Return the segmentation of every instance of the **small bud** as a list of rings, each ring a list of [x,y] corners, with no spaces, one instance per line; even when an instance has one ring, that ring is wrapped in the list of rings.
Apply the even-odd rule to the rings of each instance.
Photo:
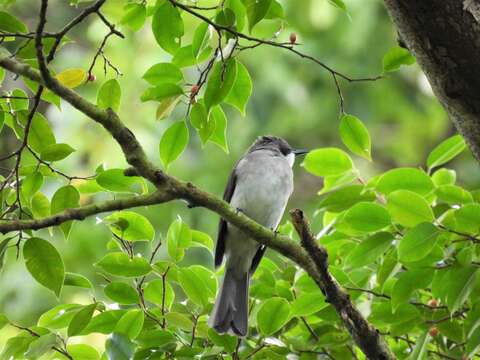
[[[428,301],[427,305],[431,307],[437,307],[438,305],[438,301],[436,299],[432,299]]]
[[[433,327],[431,328],[430,328],[429,332],[430,336],[434,337],[438,336],[439,332],[439,329],[437,327]]]
[[[289,39],[291,44],[295,44],[296,43],[297,37],[296,33],[293,33],[293,31],[290,35]]]
[[[191,96],[192,98],[196,96],[198,94],[199,90],[199,86],[197,84],[193,84],[195,85],[192,85],[191,90]]]
[[[89,74],[88,79],[89,82],[94,82],[96,80],[96,76],[93,74]]]

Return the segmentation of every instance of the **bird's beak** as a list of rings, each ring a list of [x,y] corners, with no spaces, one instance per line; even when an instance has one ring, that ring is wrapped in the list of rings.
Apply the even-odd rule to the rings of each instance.
[[[292,151],[295,156],[298,156],[303,155],[309,152],[309,150],[305,149],[296,149]]]

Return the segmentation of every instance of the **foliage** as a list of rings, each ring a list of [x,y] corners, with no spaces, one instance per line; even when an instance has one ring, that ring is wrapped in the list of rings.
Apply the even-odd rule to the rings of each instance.
[[[155,230],[159,216],[124,209],[103,217],[82,235],[95,238],[100,227],[110,240],[94,260],[83,263],[93,278],[94,270],[100,274],[95,281],[71,270],[69,262],[62,260],[71,239],[72,220],[44,231],[29,230],[6,233],[0,240],[0,267],[8,250],[11,259],[21,247],[25,265],[32,278],[56,296],[56,306],[47,307],[36,323],[23,328],[6,313],[0,315],[0,328],[11,328],[1,354],[2,358],[138,359],[195,358],[285,359],[290,353],[306,359],[322,356],[338,359],[363,358],[334,309],[304,270],[274,253],[263,259],[253,277],[250,293],[250,329],[248,337],[241,341],[230,335],[219,335],[206,324],[223,270],[212,268],[210,260],[193,264],[189,255],[201,249],[210,255],[214,245],[209,233],[198,230],[195,224],[181,218],[161,219],[166,236]],[[465,150],[465,143],[458,134],[443,141],[431,151],[424,166],[417,168],[399,166],[364,178],[362,163],[337,146],[313,148],[302,164],[306,171],[324,180],[319,202],[315,200],[317,230],[322,229],[320,241],[328,250],[330,271],[383,336],[399,359],[448,358],[458,359],[474,355],[480,343],[479,265],[480,191],[462,188],[453,169],[442,167]],[[196,134],[203,148],[210,142],[228,154],[227,115],[230,106],[244,116],[255,85],[261,83],[239,56],[247,47],[231,48],[241,36],[275,37],[272,24],[287,25],[288,13],[277,0],[230,0],[206,10],[168,0],[125,2],[125,7],[115,5],[119,24],[133,32],[151,33],[161,52],[170,54],[139,72],[148,87],[132,101],[128,88],[119,79],[108,76],[102,84],[94,84],[97,108],[118,111],[126,104],[155,103],[157,119],[165,123],[158,147],[160,161],[166,171],[189,152]],[[0,177],[0,212],[2,221],[40,219],[108,198],[128,199],[155,191],[141,177],[127,175],[122,168],[98,166],[92,176],[71,176],[56,168],[76,154],[76,145],[57,141],[52,120],[37,112],[38,98],[60,108],[60,98],[48,90],[41,90],[30,80],[24,78],[27,92],[9,82],[0,101],[0,129],[16,138],[21,149],[5,160],[16,160],[5,177]],[[371,136],[367,125],[358,117],[344,112],[343,95],[337,79],[350,80],[341,74],[330,73],[341,99],[341,114],[335,134],[350,152],[375,163],[377,155],[372,147],[380,137]],[[38,68],[32,39],[23,40],[29,29],[14,12],[0,12],[0,35],[17,57]],[[66,87],[80,91],[92,85],[96,58],[103,58],[105,68],[118,75],[119,71],[105,54],[103,46],[113,32],[106,19],[110,32],[103,40],[89,71],[57,63],[57,80]],[[384,74],[415,62],[406,49],[394,48],[383,57]],[[210,30],[204,18],[192,23],[195,14],[203,14],[218,26]],[[279,231],[293,238],[292,225],[287,220]],[[343,11],[349,10],[342,0],[329,1]],[[281,44],[284,50],[298,49],[297,44]],[[46,53],[54,44],[44,37]]]

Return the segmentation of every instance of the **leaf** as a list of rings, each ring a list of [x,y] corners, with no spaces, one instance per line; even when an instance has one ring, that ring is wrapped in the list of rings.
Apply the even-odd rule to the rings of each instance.
[[[128,336],[132,340],[136,338],[140,333],[143,327],[144,321],[144,315],[142,310],[138,309],[132,309],[122,316],[122,317],[117,324],[115,328],[115,333],[121,333]]]
[[[204,306],[209,305],[208,294],[205,290],[205,284],[201,277],[191,269],[187,268],[180,268],[178,274],[178,280],[180,285],[189,299],[196,304],[200,306]]]
[[[21,185],[21,191],[23,196],[28,200],[41,188],[44,182],[44,178],[40,172],[34,172],[26,177],[23,181]]]
[[[248,20],[249,28],[249,32],[251,32],[255,25],[263,19],[267,14],[272,3],[272,0],[242,0],[246,10]]]
[[[121,318],[126,312],[126,310],[109,310],[101,313],[93,317],[87,326],[82,332],[82,335],[87,335],[91,333],[95,333],[110,334],[115,330],[116,325]]]
[[[36,112],[33,117],[30,129],[28,136],[28,142],[32,149],[39,153],[49,145],[56,143],[55,137],[52,131],[48,122],[44,116],[37,112]]]
[[[365,126],[357,117],[350,115],[344,115],[341,120],[340,125],[340,134],[342,141],[348,149],[354,153],[363,157],[367,159],[367,160],[371,160],[371,143],[370,136],[368,130]]]
[[[109,227],[114,234],[120,237],[124,240],[131,241],[138,241],[145,240],[150,241],[154,239],[155,231],[152,225],[148,219],[142,215],[131,211],[119,211],[105,218],[106,221],[110,223]]]
[[[415,346],[411,354],[408,359],[411,360],[420,360],[424,359],[427,352],[427,346],[430,341],[431,338],[428,332],[424,332],[417,340]]]
[[[162,83],[152,88],[150,88],[143,92],[140,98],[142,102],[150,101],[152,100],[157,101],[161,101],[165,99],[173,97],[173,96],[182,95],[183,91],[181,87],[175,84],[171,83]]]
[[[462,152],[466,147],[465,141],[461,135],[454,135],[441,143],[432,150],[427,159],[427,165],[429,169],[442,165],[446,163],[451,160]]]
[[[328,306],[323,295],[319,291],[311,293],[302,293],[296,298],[292,304],[291,309],[291,315],[295,317],[308,316],[313,314],[319,311]]]
[[[215,120],[208,116],[207,111],[203,103],[203,101],[199,101],[194,104],[191,109],[190,117],[190,121],[192,125],[196,128],[200,136],[203,146],[207,142],[213,133],[215,129],[216,123],[215,125]]]
[[[24,354],[28,349],[29,345],[36,339],[28,334],[23,333],[19,335],[11,338],[6,342],[6,343],[1,354],[1,359],[21,359],[25,357]]]
[[[68,88],[75,88],[79,86],[85,82],[87,75],[84,69],[78,68],[73,68],[71,69],[67,69],[63,71],[56,75],[56,79],[64,86]]]
[[[204,96],[205,105],[207,109],[207,113],[210,109],[210,108],[221,103],[228,95],[233,87],[237,76],[237,62],[232,57],[230,59],[224,62],[219,62],[215,63],[208,80]]]
[[[156,304],[156,305],[160,306],[164,305],[167,309],[171,306],[175,298],[175,294],[171,286],[167,281],[165,284],[165,300],[163,297],[163,283],[161,279],[156,279],[147,283],[144,290],[145,298],[146,300]]]
[[[290,306],[288,302],[282,298],[274,297],[265,301],[261,306],[257,314],[257,321],[259,330],[262,335],[267,336],[273,335],[276,332],[281,329],[290,318]]]
[[[422,195],[426,195],[433,191],[434,187],[433,182],[427,174],[421,170],[413,168],[397,168],[386,172],[381,176],[376,185],[376,189],[381,192],[388,195],[390,193],[396,190],[408,190]]]
[[[393,313],[403,304],[408,303],[413,292],[418,289],[423,289],[429,286],[433,279],[434,269],[428,268],[424,269],[417,269],[406,271],[401,273],[397,282],[394,284],[391,296],[391,302]]]
[[[319,203],[318,210],[322,210],[332,212],[341,212],[351,207],[357,203],[363,201],[371,201],[375,200],[375,194],[371,191],[365,190],[364,185],[350,185],[337,190],[326,194]]]
[[[74,273],[68,272],[66,272],[65,275],[64,285],[67,286],[72,286],[85,288],[89,289],[93,289],[93,286],[89,279],[82,275]]]
[[[391,72],[400,69],[401,65],[411,65],[415,63],[415,59],[408,50],[400,47],[394,47],[385,54],[383,58],[383,72]]]
[[[117,303],[126,305],[130,304],[134,304],[138,303],[139,299],[138,295],[135,289],[131,286],[125,283],[121,282],[111,282],[104,288],[104,292],[106,296]]]
[[[208,336],[209,340],[211,340],[214,345],[224,348],[226,352],[234,352],[237,344],[237,338],[234,336],[226,334],[219,334],[215,331],[212,329],[208,329]]]
[[[68,327],[67,332],[68,336],[70,337],[78,335],[83,331],[90,321],[96,308],[97,304],[93,303],[83,307],[74,315]]]
[[[463,206],[459,209],[457,209],[454,213],[456,221],[456,225],[455,229],[458,231],[471,233],[474,234],[479,232],[480,228],[480,204],[476,203],[474,204],[468,204]]]
[[[195,230],[191,230],[192,242],[192,246],[198,245],[206,248],[210,250],[211,251],[213,250],[214,244],[212,238],[207,234],[203,232]]]
[[[56,334],[49,333],[34,339],[30,344],[27,351],[25,353],[25,358],[30,359],[38,359],[50,350],[51,350],[52,346],[56,345],[58,340]]]
[[[63,285],[65,274],[64,264],[60,255],[54,246],[47,241],[39,238],[30,238],[25,243],[23,249],[23,255],[25,260],[25,264],[32,277],[39,283],[54,292],[58,298]]]
[[[169,97],[162,100],[159,105],[156,112],[156,120],[161,120],[166,118],[169,117],[172,112],[180,100],[181,98],[180,94],[175,96]]]
[[[28,29],[26,25],[18,19],[12,15],[6,12],[2,11],[0,11],[0,30],[7,33],[24,33],[28,32]]]
[[[204,22],[201,22],[195,30],[192,42],[192,53],[194,57],[197,57],[199,53],[205,46],[208,41],[209,36],[208,35],[208,23]]]
[[[116,112],[119,110],[121,97],[121,89],[119,84],[116,79],[111,79],[102,84],[102,85],[98,91],[97,96],[97,106],[103,109],[107,109],[110,108]]]
[[[142,257],[134,256],[131,260],[127,254],[119,252],[113,252],[115,253],[110,253],[104,256],[96,265],[106,272],[113,275],[129,277],[135,277],[142,276],[148,274],[151,270],[151,265]]]
[[[42,160],[47,161],[58,161],[63,159],[67,157],[76,150],[69,145],[60,143],[62,144],[52,144],[44,148],[41,152],[40,156]]]
[[[191,331],[193,327],[193,323],[191,319],[185,315],[181,313],[175,312],[168,312],[165,316],[166,320],[169,325],[170,326],[177,327],[183,330],[187,331]]]
[[[391,246],[394,239],[392,234],[385,232],[381,232],[369,237],[358,245],[353,250],[348,256],[345,261],[348,266],[352,268],[359,268],[365,265],[375,263],[387,250]]]
[[[454,185],[456,181],[456,172],[453,170],[442,168],[438,170],[432,175],[432,180],[435,186],[448,185]]]
[[[0,331],[5,325],[9,324],[9,320],[8,319],[4,314],[0,313]]]
[[[98,354],[97,350],[89,345],[83,344],[69,344],[71,345],[67,345],[67,350],[69,354],[73,357],[73,360],[99,360],[100,358],[99,354]]]
[[[167,248],[169,256],[175,261],[179,261],[183,258],[184,254],[184,249],[191,245],[190,244],[192,239],[192,234],[188,224],[184,223],[181,219],[176,219],[170,226],[167,233]]]
[[[185,121],[177,121],[171,126],[167,129],[163,135],[159,146],[160,158],[165,168],[168,169],[169,165],[175,160],[179,157],[186,147],[188,143],[189,137],[188,129]]]
[[[345,227],[352,230],[362,232],[372,232],[380,230],[390,225],[391,223],[391,218],[387,210],[383,206],[369,202],[361,202],[356,204],[348,210],[343,217],[339,225],[341,228]]]
[[[209,117],[212,119],[209,121],[215,121],[215,129],[210,137],[209,141],[214,143],[220,147],[224,152],[228,154],[229,150],[227,141],[226,137],[227,119],[220,105],[213,107],[210,112]]]
[[[403,190],[398,190],[389,194],[387,198],[387,208],[395,222],[407,227],[413,227],[422,222],[431,222],[435,219],[433,213],[430,207],[424,198],[411,191]]]
[[[125,8],[125,12],[120,21],[120,25],[125,25],[130,28],[134,31],[137,31],[142,28],[145,22],[147,13],[145,5],[139,4],[128,4]]]
[[[129,338],[125,335],[117,333],[113,333],[107,340],[105,344],[105,349],[107,354],[108,360],[129,360],[133,359],[134,353],[136,348],[135,344],[131,342]]]
[[[111,191],[120,192],[132,192],[132,185],[139,180],[137,177],[124,176],[124,169],[110,169],[102,172],[96,177],[97,184],[106,189]]]
[[[61,304],[49,310],[40,316],[38,322],[38,326],[45,327],[52,329],[59,329],[67,327],[70,322],[76,313],[82,306],[77,304]]]
[[[346,12],[347,10],[347,8],[343,0],[328,0],[330,4],[331,4],[336,7]]]
[[[175,65],[171,63],[158,63],[149,68],[143,76],[143,78],[152,85],[159,85],[163,83],[168,83],[175,84],[183,80],[183,74],[181,70]]]
[[[349,156],[342,150],[335,148],[321,148],[309,152],[306,156],[302,166],[304,166],[307,171],[317,176],[334,176],[343,174],[349,171],[353,168],[353,163]]]
[[[180,39],[184,33],[184,26],[183,21],[177,8],[172,5],[169,1],[164,1],[157,9],[153,15],[152,26],[152,30],[156,40],[160,47],[171,54],[174,55],[176,51],[180,46]]]
[[[53,215],[61,212],[67,209],[79,207],[79,202],[80,196],[77,189],[71,185],[67,185],[58,189],[53,196],[51,202],[51,214]],[[73,221],[67,221],[60,225],[62,231],[67,238],[71,228],[72,222]]]
[[[167,344],[176,342],[176,338],[170,331],[155,329],[156,330],[151,330],[147,332],[142,333],[136,340],[138,344],[145,348],[156,347],[156,348],[164,346]]]
[[[440,232],[437,227],[436,227],[430,223],[420,223],[412,229],[408,231],[400,241],[398,249],[398,253],[400,261],[405,262],[410,262],[419,261],[429,254],[435,245]]]
[[[447,273],[441,284],[446,289],[446,304],[452,314],[457,310],[460,309],[469,296],[475,285],[476,280],[479,268],[473,265],[470,265],[465,267],[458,266],[450,267]]]
[[[252,81],[247,69],[243,64],[237,61],[237,73],[235,81],[231,90],[228,95],[225,99],[225,102],[237,108],[244,117],[248,100],[252,94],[253,88]]]
[[[480,327],[478,327],[474,329],[474,331],[468,336],[468,340],[466,346],[466,356],[470,357],[474,357],[474,356],[479,348],[480,344]]]
[[[438,186],[435,192],[439,201],[442,201],[452,205],[466,204],[474,202],[471,193],[460,187],[455,185],[441,185],[443,186]]]

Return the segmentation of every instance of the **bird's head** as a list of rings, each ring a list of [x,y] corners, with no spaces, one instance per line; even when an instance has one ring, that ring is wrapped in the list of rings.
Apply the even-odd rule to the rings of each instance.
[[[308,153],[308,150],[302,149],[295,149],[291,147],[287,141],[279,137],[269,135],[259,137],[250,148],[248,152],[251,152],[262,149],[275,151],[286,157],[287,161],[289,162],[290,166],[293,166],[296,156],[299,156]]]

